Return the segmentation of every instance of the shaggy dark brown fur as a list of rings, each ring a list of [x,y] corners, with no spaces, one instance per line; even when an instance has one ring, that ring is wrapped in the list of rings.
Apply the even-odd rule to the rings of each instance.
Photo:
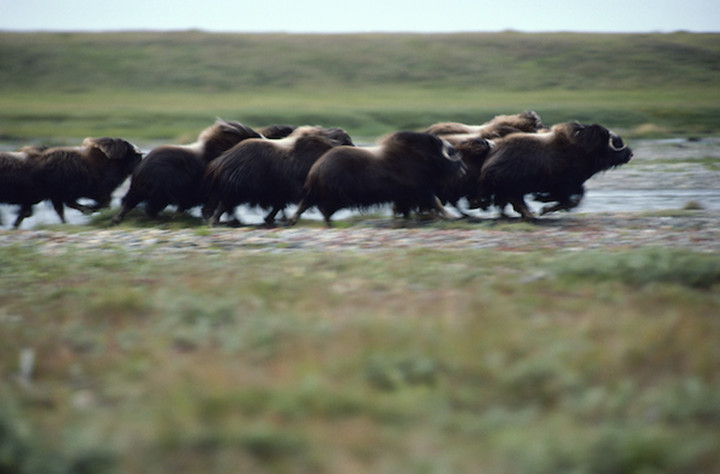
[[[466,173],[448,176],[441,183],[437,191],[437,195],[442,204],[450,203],[463,217],[468,215],[460,206],[459,201],[464,198],[468,199],[476,193],[478,180],[484,163],[493,145],[491,141],[471,135],[454,135],[447,140],[459,152],[466,169]]]
[[[0,203],[19,205],[20,209],[12,227],[18,228],[24,219],[32,215],[33,211],[33,205],[38,203],[44,199],[43,194],[34,179],[34,173],[37,163],[37,159],[46,148],[42,147],[26,147],[16,152],[0,152]]]
[[[264,138],[271,139],[279,139],[284,138],[291,134],[297,127],[290,125],[274,124],[276,125],[270,125],[262,128],[258,131]]]
[[[425,130],[425,132],[437,135],[446,138],[453,135],[473,135],[480,138],[493,139],[502,137],[511,133],[522,132],[532,133],[546,129],[538,114],[533,111],[528,111],[523,113],[514,115],[499,115],[487,122],[480,125],[470,125],[454,122],[445,122],[432,125]]]
[[[243,204],[271,209],[265,218],[266,224],[273,224],[276,215],[288,205],[299,201],[306,176],[313,163],[328,150],[339,145],[352,146],[352,140],[344,130],[338,128],[328,129],[321,127],[300,127],[287,137],[279,140],[256,139],[243,142],[229,150],[209,166],[205,177],[204,186],[208,191],[208,198],[202,215],[209,219],[211,225],[217,225],[223,213],[233,213],[236,206]]]
[[[142,158],[140,151],[132,144],[119,138],[86,138],[80,148],[49,148],[33,158],[34,164],[33,175],[35,183],[40,188],[43,198],[51,201],[60,219],[65,223],[64,206],[86,212],[95,211],[110,205],[112,193],[129,175]],[[94,200],[95,204],[91,206],[81,205],[77,201],[82,198]]]
[[[543,208],[542,214],[562,210],[570,210],[579,204],[584,194],[584,182],[596,173],[630,162],[632,152],[619,136],[600,125],[585,125],[577,123],[556,124],[549,132],[535,134],[521,133],[512,134],[497,140],[483,166],[478,184],[480,193],[472,200],[472,205],[485,208],[492,204],[498,207],[502,216],[505,206],[509,203],[525,219],[531,219],[535,217],[524,201],[525,194],[534,194],[537,199],[546,202],[557,202]]]
[[[145,212],[153,219],[168,205],[177,205],[177,212],[183,212],[193,207],[201,205],[204,200],[200,186],[208,163],[238,143],[246,139],[261,137],[259,133],[240,123],[232,121],[225,121],[218,119],[215,124],[202,131],[196,142],[190,145],[166,145],[153,149],[133,172],[130,188],[122,200],[122,209],[112,222],[116,224],[121,222],[126,214],[140,203],[145,202]]]
[[[434,208],[437,200],[435,194],[443,179],[449,175],[461,172],[464,167],[455,149],[447,142],[431,134],[411,132],[397,132],[386,137],[379,146],[365,148],[339,147],[329,151],[312,166],[305,185],[305,195],[289,223],[295,224],[303,212],[315,205],[324,216],[327,225],[331,227],[331,216],[338,210],[344,208],[365,208],[385,203],[393,203],[396,209],[407,217],[413,208]]]

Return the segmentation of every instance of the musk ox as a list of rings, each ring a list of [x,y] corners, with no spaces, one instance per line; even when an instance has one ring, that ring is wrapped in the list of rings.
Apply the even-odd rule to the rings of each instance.
[[[15,152],[0,152],[0,203],[19,205],[20,209],[12,227],[18,228],[24,219],[32,215],[33,211],[32,206],[45,199],[40,188],[35,182],[34,175],[37,159],[46,148],[33,146],[23,148]]]
[[[476,192],[478,180],[484,163],[493,145],[492,141],[473,135],[455,135],[446,139],[459,153],[466,169],[465,173],[448,176],[440,182],[436,195],[442,204],[450,204],[463,216],[469,216],[460,206],[459,201],[464,198],[469,200]]]
[[[447,139],[449,136],[458,135],[460,139],[464,135],[473,135],[481,138],[492,139],[501,137],[511,133],[520,132],[534,133],[546,129],[539,116],[535,111],[527,111],[523,113],[514,115],[500,115],[496,116],[491,120],[480,125],[470,125],[454,122],[449,122],[437,123],[427,128],[425,132],[437,135]]]
[[[233,213],[236,205],[247,204],[270,210],[264,221],[269,225],[273,223],[276,215],[290,203],[297,203],[301,196],[304,182],[310,168],[316,160],[331,148],[342,145],[353,146],[351,138],[343,129],[335,128],[311,127],[307,126],[298,128],[285,138],[277,140],[259,139],[247,140],[235,146],[209,165],[204,181],[204,187],[207,191],[208,198],[202,214],[213,225],[217,225],[223,213]]]
[[[134,145],[120,138],[86,138],[80,147],[68,147],[50,148],[33,157],[33,179],[42,194],[43,199],[51,201],[61,221],[65,223],[64,206],[86,212],[95,211],[110,205],[112,193],[129,175],[142,158],[142,154]],[[96,203],[90,206],[78,203],[81,198],[93,199]]]
[[[451,144],[432,134],[403,131],[391,134],[382,140],[378,146],[359,148],[342,146],[330,150],[313,165],[306,180],[304,196],[289,223],[295,224],[303,212],[314,205],[322,214],[327,225],[331,227],[331,216],[338,210],[344,208],[365,208],[386,203],[393,203],[396,210],[408,217],[412,208],[435,208],[437,200],[435,194],[443,179],[450,175],[463,172],[464,167],[458,153]]]
[[[535,217],[524,201],[525,194],[533,194],[539,201],[556,203],[542,208],[542,215],[559,210],[570,210],[578,205],[584,194],[584,182],[596,173],[627,163],[632,157],[632,152],[619,136],[600,125],[584,125],[576,122],[555,125],[548,132],[535,134],[521,133],[512,134],[497,140],[483,166],[478,183],[479,193],[470,201],[473,206],[487,208],[491,203],[498,207],[502,215],[508,202],[525,219],[531,219]]]
[[[218,119],[214,124],[201,132],[196,142],[189,145],[165,145],[153,149],[137,167],[132,174],[130,188],[122,200],[122,209],[113,220],[114,224],[120,223],[126,214],[142,202],[146,202],[145,211],[149,217],[154,218],[169,205],[176,205],[178,212],[183,212],[193,207],[201,205],[205,199],[201,192],[201,183],[208,163],[241,141],[251,138],[260,138],[260,134],[249,127],[237,122]]]
[[[546,129],[538,114],[532,110],[523,113],[514,115],[498,115],[491,120],[481,125],[466,125],[461,123],[449,122],[434,124],[425,131],[437,135],[451,143],[460,153],[467,170],[466,174],[448,177],[442,184],[438,192],[438,197],[443,204],[450,203],[463,216],[468,217],[467,213],[460,207],[459,202],[463,197],[467,199],[475,192],[481,169],[493,143],[489,141],[514,133],[521,132],[534,133]]]

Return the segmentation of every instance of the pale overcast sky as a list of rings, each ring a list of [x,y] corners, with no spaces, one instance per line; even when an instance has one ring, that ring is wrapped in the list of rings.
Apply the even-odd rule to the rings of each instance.
[[[667,32],[681,30],[700,32],[720,32],[720,0],[556,0],[544,1],[512,0],[361,0],[350,2],[335,0],[103,0],[0,0],[0,30],[23,31],[38,31],[179,30],[194,29],[217,32],[311,32],[315,33],[362,32],[462,32],[515,30],[531,32],[544,31],[612,32]]]

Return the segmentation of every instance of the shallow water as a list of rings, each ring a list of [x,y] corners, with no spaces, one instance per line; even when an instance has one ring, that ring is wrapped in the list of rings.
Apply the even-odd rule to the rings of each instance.
[[[587,193],[580,205],[574,212],[614,212],[627,211],[636,212],[683,208],[689,203],[697,203],[705,209],[720,210],[720,138],[709,138],[695,141],[683,139],[639,140],[629,143],[635,155],[629,164],[597,175],[586,182]],[[35,205],[34,215],[23,222],[21,229],[30,229],[37,225],[59,223],[59,219],[48,202]],[[239,207],[236,214],[245,224],[258,224],[263,222],[264,210]],[[14,220],[17,207],[0,204],[1,228],[9,228]],[[68,223],[79,224],[89,223],[91,217],[72,209],[65,209]],[[127,182],[114,193],[113,207],[117,207],[128,186]],[[322,219],[321,214],[311,209],[302,216],[308,219]],[[341,220],[356,213],[352,211],[341,211],[332,217],[336,220]],[[372,212],[390,215],[389,206]],[[528,200],[530,207],[537,210],[543,205]],[[493,216],[494,212],[489,211],[480,215]],[[199,215],[199,210],[193,210],[194,215]]]

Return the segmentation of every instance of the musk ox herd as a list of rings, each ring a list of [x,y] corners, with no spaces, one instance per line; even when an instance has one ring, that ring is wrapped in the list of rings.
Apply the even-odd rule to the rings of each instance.
[[[443,218],[453,217],[444,207],[451,204],[463,217],[472,209],[496,207],[502,217],[508,204],[526,221],[536,218],[524,199],[528,196],[545,204],[540,214],[577,208],[584,194],[584,182],[596,173],[630,162],[633,153],[622,138],[601,125],[572,122],[546,127],[534,111],[514,115],[501,115],[479,125],[446,122],[434,124],[421,131],[399,131],[385,136],[372,146],[356,146],[346,131],[340,128],[275,125],[255,130],[239,122],[220,120],[201,132],[196,142],[189,145],[163,145],[152,150],[144,157],[134,145],[120,138],[88,138],[78,147],[26,147],[14,152],[0,152],[0,203],[20,206],[13,226],[17,228],[32,213],[34,204],[49,200],[63,223],[65,206],[88,213],[110,206],[112,193],[129,177],[131,183],[113,223],[120,223],[129,211],[142,204],[148,216],[154,218],[169,205],[181,213],[200,206],[207,223],[217,226],[225,214],[235,223],[235,208],[243,204],[267,210],[265,221],[269,226],[291,204],[297,205],[295,213],[286,220],[292,226],[311,206],[317,208],[329,227],[334,213],[341,209],[364,209],[391,203],[396,214],[426,213]]]

